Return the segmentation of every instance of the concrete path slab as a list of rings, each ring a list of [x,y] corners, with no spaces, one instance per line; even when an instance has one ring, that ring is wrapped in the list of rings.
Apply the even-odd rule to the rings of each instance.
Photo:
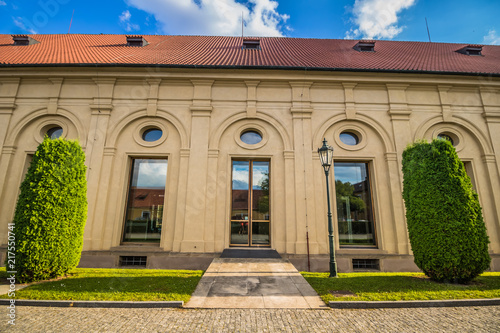
[[[287,259],[227,258],[216,258],[208,268],[198,285],[189,302],[185,303],[184,308],[278,308],[313,309],[327,309],[328,307],[321,299],[314,290]]]

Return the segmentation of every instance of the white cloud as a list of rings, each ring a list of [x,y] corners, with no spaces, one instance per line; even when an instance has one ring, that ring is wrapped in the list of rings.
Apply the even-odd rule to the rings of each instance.
[[[246,5],[233,0],[128,0],[128,4],[154,15],[156,19],[162,26],[163,32],[168,34],[191,35],[215,35],[236,36],[241,35],[241,18],[243,13],[245,27],[244,32],[246,36],[282,36],[282,29],[289,17],[288,15],[277,13],[278,2],[273,0],[248,0]]]
[[[127,10],[123,12],[122,13],[119,17],[120,21],[122,22],[126,22],[130,20],[131,16],[130,12]]]
[[[398,15],[401,11],[414,5],[415,0],[356,0],[354,6],[353,11],[354,17],[353,21],[359,27],[356,29],[352,29],[346,33],[346,38],[359,38],[359,37],[371,39],[380,38],[392,39],[403,30],[403,27],[398,26]]]
[[[484,44],[493,45],[500,45],[500,36],[497,35],[496,30],[490,30],[488,34],[489,35],[484,36],[483,41]]]
[[[0,6],[6,6],[7,5],[6,2],[5,2],[1,0],[0,1]]]
[[[123,11],[121,15],[120,14],[119,19],[126,31],[129,32],[133,30],[138,30],[140,29],[139,25],[131,23],[130,21],[131,17],[131,13],[127,10],[125,11]]]
[[[23,18],[19,17],[13,17],[14,24],[21,29],[30,33],[31,34],[37,34],[37,33],[34,29],[27,27],[26,26],[23,21]]]

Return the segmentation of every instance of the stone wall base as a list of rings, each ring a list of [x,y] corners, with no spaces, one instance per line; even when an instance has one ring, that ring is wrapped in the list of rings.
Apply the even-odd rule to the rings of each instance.
[[[343,254],[336,256],[337,270],[340,273],[367,271],[396,272],[418,272],[420,271],[413,261],[413,257],[408,255],[389,255],[385,254],[379,255],[369,254],[365,255]],[[315,272],[325,272],[329,271],[329,255],[313,255],[309,257],[310,271]],[[290,255],[286,256],[299,271],[308,271],[308,260],[307,255]],[[371,262],[379,264],[377,268],[353,268],[353,259],[367,259]]]
[[[87,268],[137,268],[160,269],[175,269],[198,270],[206,270],[214,258],[219,257],[221,254],[209,253],[177,253],[157,251],[150,251],[143,249],[140,251],[133,251],[129,249],[120,249],[122,250],[100,251],[83,251],[78,267]],[[132,266],[120,264],[120,257],[138,257],[136,256],[146,257],[146,266]]]
[[[87,268],[138,268],[161,269],[173,269],[206,270],[214,258],[218,258],[221,253],[190,253],[166,252],[158,247],[153,247],[141,246],[139,247],[117,247],[107,251],[83,251],[78,267]],[[407,255],[375,254],[337,254],[336,259],[338,273],[369,271],[394,272],[418,272],[420,271],[413,261],[413,256]],[[311,255],[309,258],[310,272],[329,272],[329,255]],[[308,259],[307,255],[286,254],[280,253],[282,257],[287,259],[300,271],[308,271]],[[147,258],[145,266],[126,266],[120,265],[120,257],[127,257],[133,257],[139,256]],[[353,259],[374,259],[378,261],[378,269],[353,268]],[[489,271],[496,272],[500,272],[500,255],[490,254],[492,259]],[[0,248],[0,263],[4,266],[5,254],[5,249]]]

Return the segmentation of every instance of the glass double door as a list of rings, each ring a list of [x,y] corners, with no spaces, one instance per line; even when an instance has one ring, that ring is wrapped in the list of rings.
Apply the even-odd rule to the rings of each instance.
[[[232,198],[230,228],[231,232],[230,237],[230,246],[270,246],[270,186],[270,176],[269,161],[261,160],[232,160]]]

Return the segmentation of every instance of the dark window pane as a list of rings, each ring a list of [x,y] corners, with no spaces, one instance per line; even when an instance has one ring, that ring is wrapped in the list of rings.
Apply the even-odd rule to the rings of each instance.
[[[359,143],[359,139],[357,135],[351,132],[342,132],[339,137],[342,142],[347,145],[351,145],[353,146],[358,144]]]
[[[453,146],[454,144],[454,142],[451,136],[450,136],[446,134],[442,133],[438,135],[438,138],[441,139],[449,141]]]
[[[241,141],[247,144],[256,144],[262,141],[262,137],[258,132],[254,131],[247,131],[243,133],[242,132],[241,138],[240,136]]]
[[[156,141],[160,139],[163,133],[160,129],[155,128],[151,129],[145,130],[142,136],[144,141],[151,142],[152,142]]]
[[[167,168],[167,159],[135,159],[133,165],[127,206],[124,236],[124,242],[160,242],[160,237],[162,224]]]
[[[47,136],[51,139],[56,139],[60,137],[63,133],[63,129],[60,127],[53,127],[47,131]]]
[[[340,245],[375,245],[373,214],[368,167],[367,163],[357,163],[335,162],[334,167],[336,193],[337,213],[339,236],[339,241]]]
[[[268,222],[252,222],[252,245],[269,245],[269,229],[270,223]]]

